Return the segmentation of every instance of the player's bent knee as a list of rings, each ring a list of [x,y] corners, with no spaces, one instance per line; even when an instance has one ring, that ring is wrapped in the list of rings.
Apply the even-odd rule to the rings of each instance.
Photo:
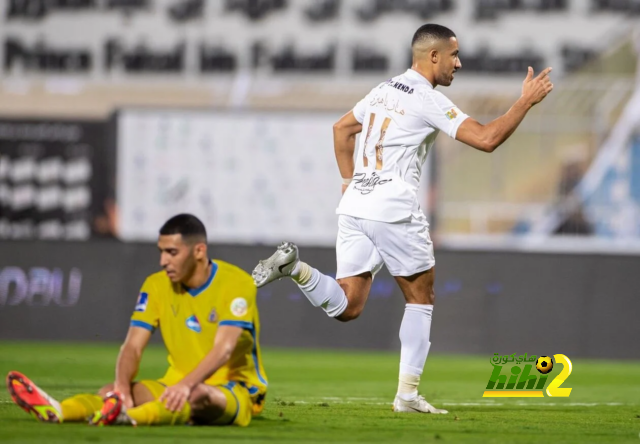
[[[135,406],[139,406],[146,403],[159,399],[166,387],[158,381],[152,380],[143,380],[132,384],[131,389],[131,395]]]
[[[363,311],[363,307],[356,307],[348,306],[343,313],[334,318],[342,322],[348,322],[357,319]]]
[[[195,409],[215,408],[217,407],[221,410],[225,409],[227,401],[223,393],[214,387],[203,384],[198,384],[192,391],[189,400],[191,407]]]
[[[235,383],[230,383],[220,386],[209,386],[201,384],[194,389],[189,399],[192,410],[192,420],[194,424],[203,425],[227,425],[246,426],[250,424],[252,415],[252,403],[246,388],[241,387]]]

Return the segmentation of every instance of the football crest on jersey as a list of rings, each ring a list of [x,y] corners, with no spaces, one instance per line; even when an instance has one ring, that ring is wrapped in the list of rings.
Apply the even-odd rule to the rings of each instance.
[[[138,312],[142,312],[146,311],[147,306],[148,302],[148,293],[144,292],[141,292],[138,297],[138,299],[135,307],[135,311]]]
[[[458,115],[459,110],[455,107],[452,108],[447,112],[445,114],[448,120],[452,120],[456,118]]]
[[[197,333],[201,333],[201,326],[198,319],[195,315],[193,315],[188,318],[187,317],[186,324],[187,328]]]
[[[215,308],[213,308],[210,313],[208,317],[208,322],[211,323],[216,323],[218,319],[217,312]]]
[[[248,309],[248,304],[245,298],[239,297],[234,299],[231,303],[230,309],[232,314],[237,317],[242,317],[247,313]]]

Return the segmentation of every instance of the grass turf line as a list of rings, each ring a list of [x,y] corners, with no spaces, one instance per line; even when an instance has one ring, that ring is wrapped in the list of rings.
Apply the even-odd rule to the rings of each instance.
[[[168,442],[277,442],[461,442],[466,443],[539,442],[544,439],[559,442],[640,442],[640,362],[584,360],[572,359],[575,370],[563,386],[574,388],[570,398],[495,399],[481,398],[492,369],[488,357],[433,355],[429,357],[421,389],[431,403],[449,409],[450,415],[395,414],[390,410],[396,387],[398,353],[391,353],[265,349],[264,358],[270,385],[265,412],[253,421],[249,428],[221,427],[92,428],[82,424],[41,425],[10,402],[6,389],[0,390],[0,443],[79,442],[161,443]],[[0,342],[0,373],[4,376],[10,370],[21,371],[59,400],[79,392],[94,392],[102,385],[112,380],[118,344],[77,344]],[[150,346],[143,359],[139,378],[159,378],[166,368],[166,353],[162,347]]]

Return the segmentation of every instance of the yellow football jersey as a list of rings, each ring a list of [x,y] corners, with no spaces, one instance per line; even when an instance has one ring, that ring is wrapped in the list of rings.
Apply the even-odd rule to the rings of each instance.
[[[153,331],[160,326],[162,337],[169,354],[168,359],[170,367],[163,380],[167,384],[176,383],[195,368],[212,348],[218,327],[227,325],[240,327],[244,330],[229,361],[207,380],[207,384],[215,385],[235,381],[245,384],[252,395],[266,392],[267,380],[262,363],[259,342],[260,325],[256,300],[257,290],[251,277],[241,269],[223,261],[213,260],[210,278],[201,288],[189,289],[180,284],[173,284],[164,271],[150,275],[143,284],[131,320],[131,326],[144,328]]]

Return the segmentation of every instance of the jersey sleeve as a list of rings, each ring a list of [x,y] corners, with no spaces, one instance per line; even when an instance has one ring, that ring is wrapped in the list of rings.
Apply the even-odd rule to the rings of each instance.
[[[244,280],[233,287],[228,294],[219,314],[219,326],[234,326],[250,330],[254,328],[253,322],[254,322],[256,310],[256,301],[257,289],[251,280]]]
[[[362,121],[363,123],[365,117],[369,94],[366,96],[356,104],[352,110],[357,121],[362,124]]]
[[[435,91],[425,98],[424,107],[424,117],[427,124],[444,132],[450,137],[455,139],[459,127],[469,116],[456,107],[444,94]]]
[[[130,326],[133,327],[140,327],[148,330],[152,332],[158,327],[160,312],[159,314],[158,301],[159,295],[150,278],[147,278],[144,283],[140,291],[131,319]]]

